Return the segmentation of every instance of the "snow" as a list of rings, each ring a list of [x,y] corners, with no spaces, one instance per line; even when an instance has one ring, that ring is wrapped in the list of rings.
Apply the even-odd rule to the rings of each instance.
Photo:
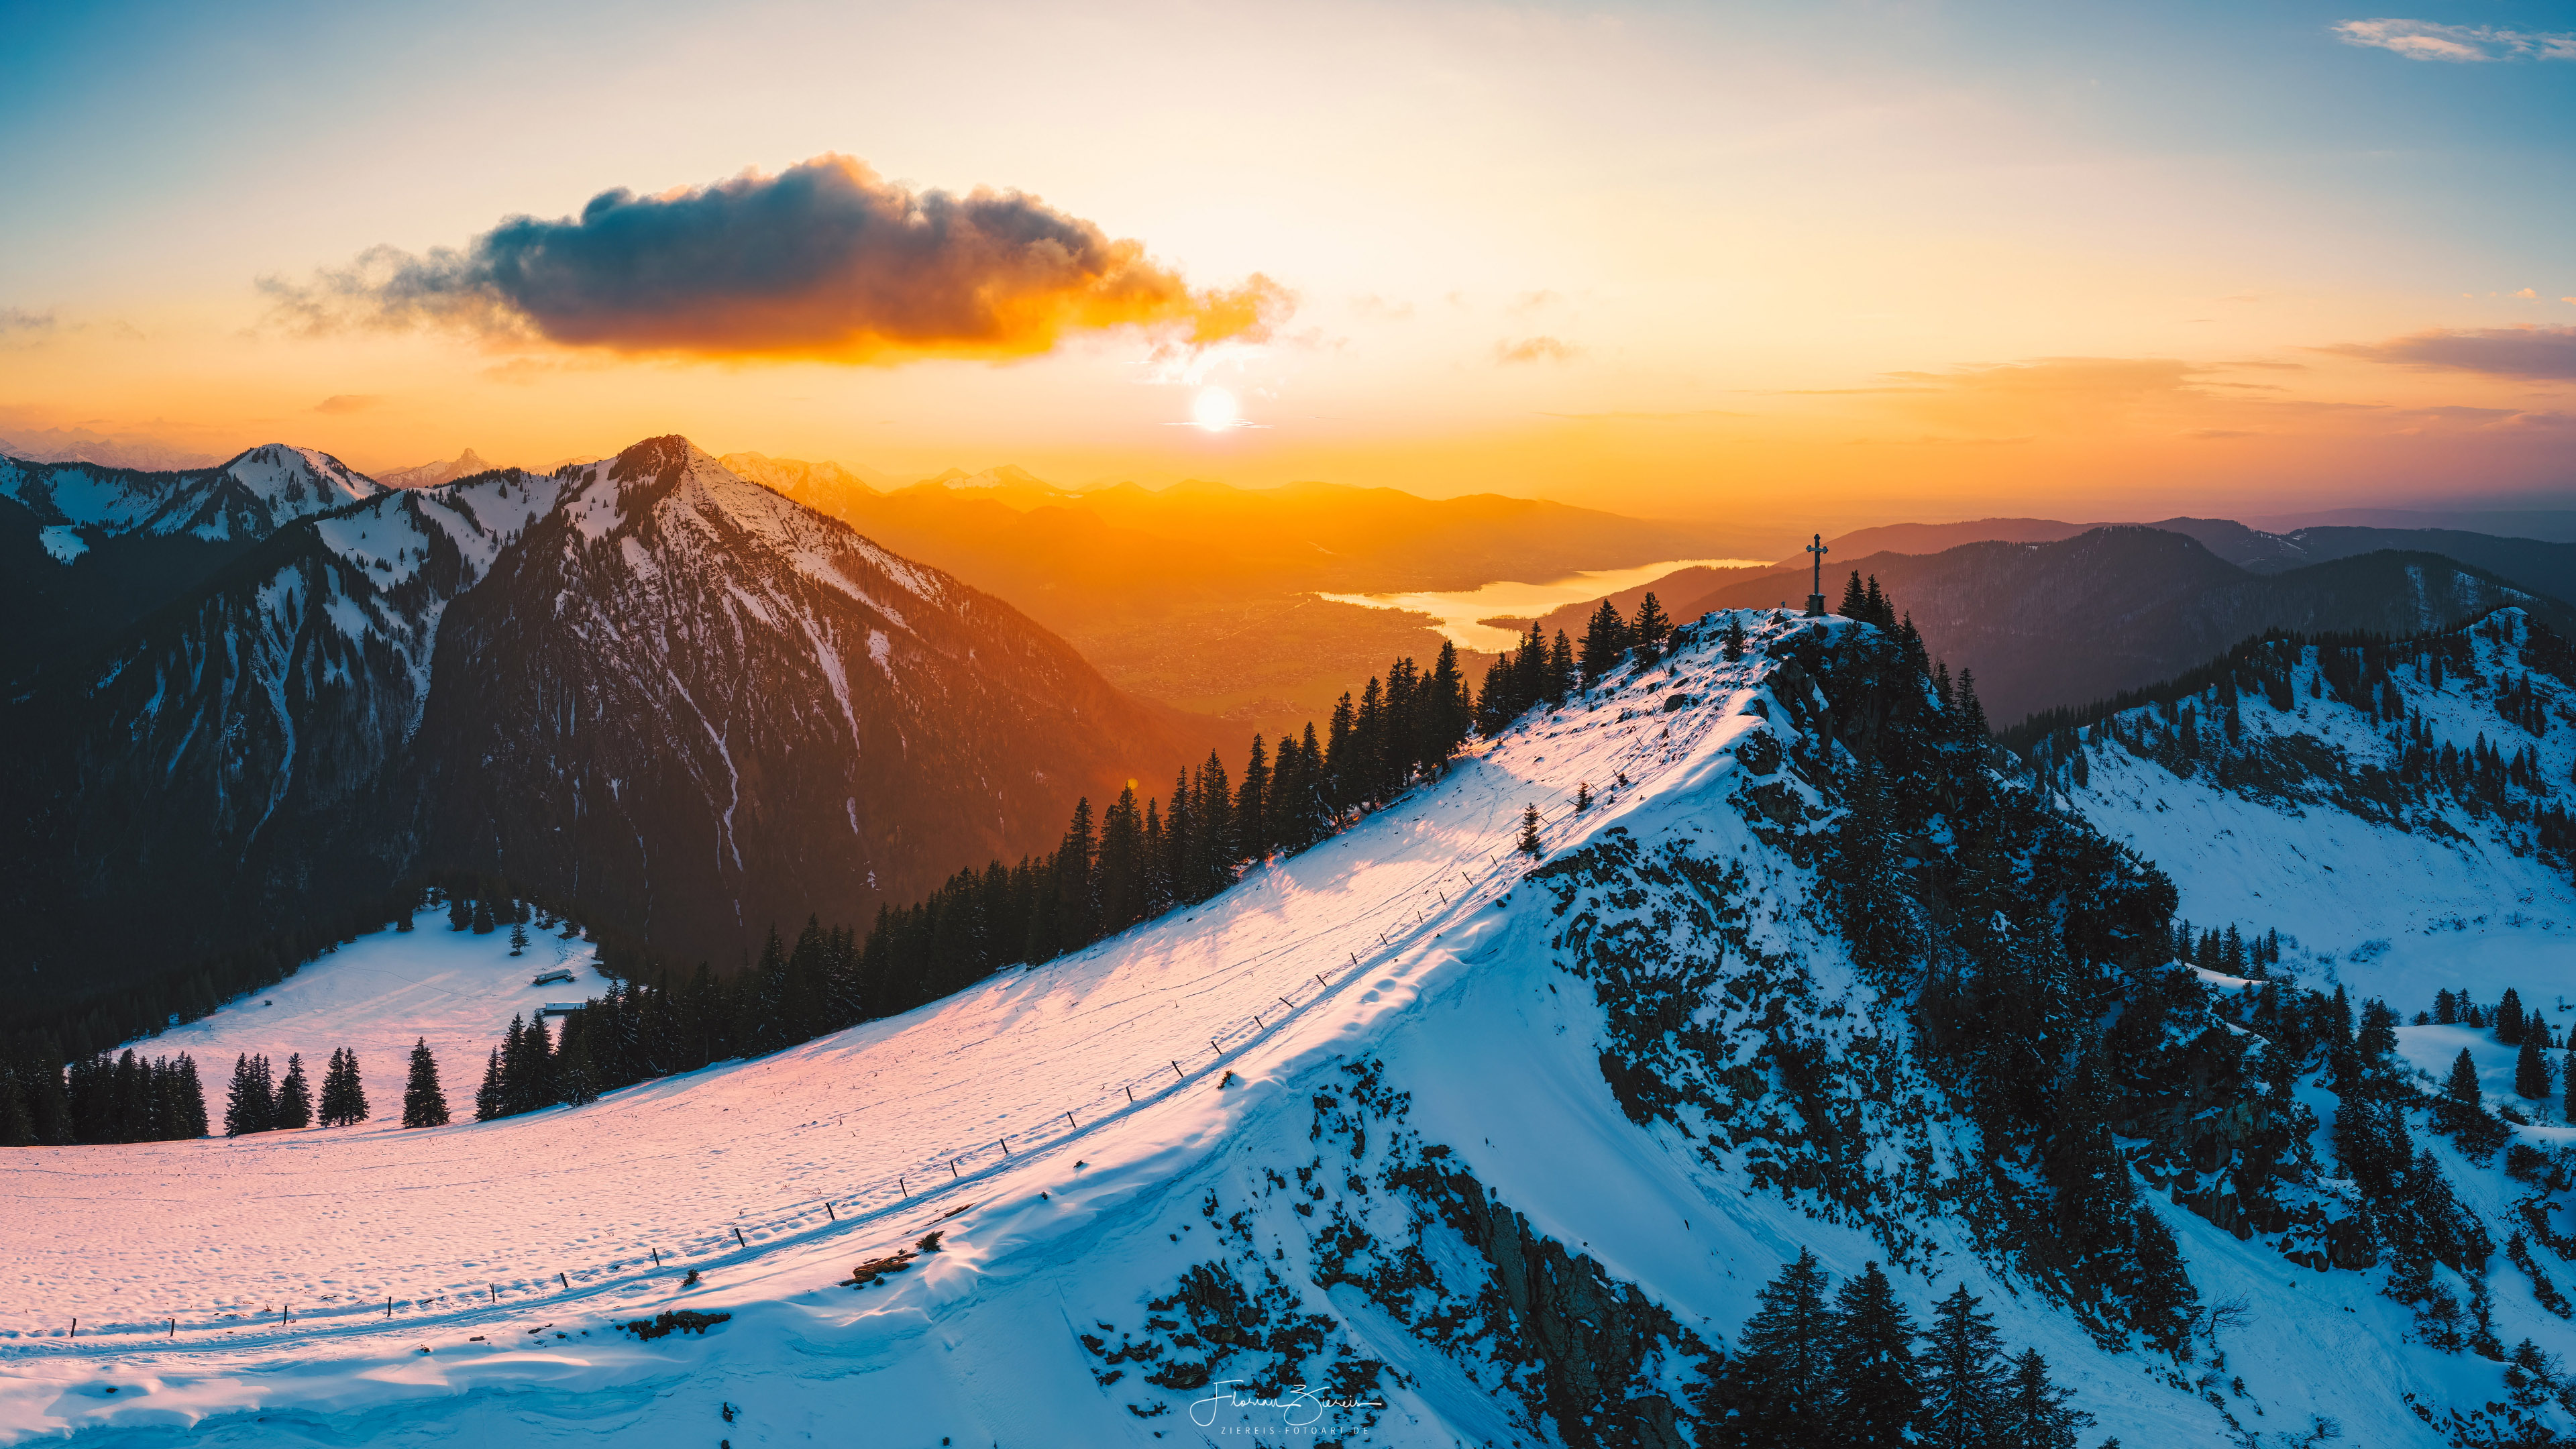
[[[2475,818],[2457,805],[2411,813],[2405,825],[2357,815],[2318,801],[2286,801],[2221,789],[2204,770],[2183,779],[2113,743],[2092,747],[2088,785],[2068,788],[2075,807],[2097,827],[2153,860],[2175,881],[2182,914],[2201,930],[2236,924],[2252,935],[2276,928],[2299,949],[2285,965],[2310,983],[2384,998],[2409,1019],[2447,987],[2492,1004],[2506,987],[2560,989],[2576,956],[2576,886],[2494,817]],[[2576,774],[2576,730],[2560,725],[2535,738],[2499,714],[2491,699],[2454,674],[2440,692],[2402,667],[2393,675],[2409,706],[2422,712],[2437,741],[2465,748],[2480,735],[2503,749],[2535,748],[2543,780],[2562,783]],[[2293,711],[2277,712],[2259,692],[2243,695],[2240,707],[2248,739],[2307,739],[2356,763],[2395,767],[2396,749],[2366,715],[2308,693],[2317,668],[2312,649],[2296,673]],[[2477,641],[2480,672],[2490,681],[2512,666],[2497,659],[2501,646],[2481,635]],[[2576,699],[2545,676],[2533,674],[2531,687],[2566,712]],[[2131,729],[2153,710],[2121,716]]]
[[[1539,805],[1551,856],[1617,829],[1743,865],[1772,895],[1756,936],[1805,960],[1826,1003],[1883,1011],[1803,903],[1811,876],[1753,834],[1729,796],[1768,662],[1727,665],[1701,646],[1520,727],[1367,821],[1299,856],[1258,865],[1229,893],[1037,968],[1008,970],[942,1002],[769,1056],[625,1089],[584,1107],[435,1130],[320,1130],[217,1141],[0,1153],[0,1302],[0,1440],[109,1429],[120,1443],[360,1442],[397,1435],[498,1445],[850,1442],[854,1420],[871,1443],[1154,1444],[1278,1429],[1278,1417],[1178,1391],[1169,1417],[1135,1418],[1136,1380],[1104,1389],[1075,1337],[1094,1318],[1134,1324],[1144,1295],[1217,1249],[1198,1201],[1312,1156],[1313,1099],[1365,1056],[1412,1095],[1411,1121],[1541,1231],[1643,1291],[1714,1345],[1728,1342],[1762,1284],[1803,1245],[1840,1276],[1886,1254],[1866,1235],[1714,1170],[1669,1128],[1630,1124],[1599,1073],[1600,1007],[1554,960],[1551,913],[1512,845],[1523,804]],[[2309,1272],[2148,1196],[2183,1246],[2206,1303],[2244,1298],[2252,1317],[2227,1343],[2272,1443],[2332,1415],[2356,1444],[2433,1444],[2398,1395],[2469,1404],[2498,1396],[2496,1366],[2405,1343],[2406,1314],[2362,1274]],[[518,986],[554,960],[491,961],[497,937],[454,936],[437,917],[345,947],[264,996],[149,1044],[198,1054],[356,1046],[380,1116],[399,1103],[395,1043],[430,1034],[455,1104],[470,1102],[478,1043],[554,989]],[[2039,1347],[2100,1423],[2133,1449],[2223,1442],[2220,1420],[2160,1359],[2108,1351],[2044,1297],[1991,1276],[1961,1222],[1924,1220],[1939,1271],[1895,1278],[1917,1315],[1958,1281],[1985,1296],[2008,1345]],[[1470,1373],[1345,1287],[1304,1302],[1397,1367],[1376,1443],[1531,1442],[1525,1426]],[[678,1305],[735,1315],[708,1335],[637,1344],[607,1325]],[[944,1249],[865,1294],[834,1285],[850,1266],[937,1229]],[[2504,1267],[2495,1278],[2498,1331],[2576,1348]],[[1256,1239],[1299,1282],[1309,1239],[1283,1201],[1251,1199]],[[2457,1052],[2434,1028],[2404,1030],[2410,1062]],[[1647,684],[1687,680],[1699,704],[1667,713]],[[1756,637],[1850,624],[1749,616]],[[1579,782],[1603,787],[1583,814],[1569,808]]]
[[[78,527],[73,525],[48,525],[39,530],[40,545],[58,562],[68,564],[88,550],[88,543],[80,537]]]

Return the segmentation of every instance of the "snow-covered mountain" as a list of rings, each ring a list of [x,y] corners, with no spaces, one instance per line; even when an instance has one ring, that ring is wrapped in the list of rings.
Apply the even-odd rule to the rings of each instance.
[[[375,479],[386,487],[400,489],[424,488],[495,470],[496,466],[468,447],[454,459],[433,461],[377,474]]]
[[[341,1441],[402,1432],[493,1443],[829,1440],[1139,1445],[1276,1435],[1401,1444],[1688,1445],[1768,1370],[1740,1353],[1758,1291],[1805,1249],[1839,1281],[1881,1265],[1913,1318],[1962,1286],[2095,1417],[2086,1445],[2485,1444],[2516,1415],[2565,1430],[2551,1356],[2576,1350],[2562,1295],[2564,1130],[2417,1095],[2412,1034],[2476,1029],[2340,1024],[2322,996],[2312,881],[2275,870],[2260,897],[2207,895],[2189,859],[2175,866],[2193,922],[2284,945],[2271,985],[2170,964],[2173,884],[1976,739],[1903,640],[1858,623],[1753,614],[1703,620],[1671,655],[1524,722],[1372,818],[1196,907],[901,1017],[566,1109],[427,1131],[374,1128],[0,1154],[0,1190],[35,1207],[1,1225],[0,1427],[19,1439],[80,1430],[250,1444],[278,1428]],[[2513,654],[2546,642],[2503,614],[2509,634],[2472,645],[2482,699],[2524,712],[2521,672],[2552,711],[2565,688]],[[2459,931],[2443,977],[2479,1003],[2549,987]],[[2528,879],[2516,930],[2567,930],[2564,877]],[[2096,749],[2078,797],[2111,793],[2127,769]],[[2572,742],[2553,724],[2536,756],[2563,781]],[[1536,862],[1516,849],[1525,805],[1542,810]],[[293,1183],[293,1212],[241,1183]]]
[[[84,656],[126,627],[197,586],[219,568],[290,522],[382,493],[382,487],[324,452],[274,444],[248,450],[218,467],[196,471],[148,472],[83,462],[41,462],[0,455],[0,614],[11,626],[0,640],[0,681],[15,691],[40,670]]]
[[[679,961],[727,960],[816,909],[856,922],[920,895],[961,865],[1050,848],[1077,796],[1168,773],[1204,743],[1103,684],[1069,648],[999,603],[728,472],[679,438],[664,438],[546,476],[510,471],[373,496],[277,531],[192,597],[155,615],[87,673],[18,706],[17,720],[42,747],[12,769],[33,823],[15,895],[54,924],[27,942],[29,960],[68,990],[112,978],[116,967],[230,950],[274,919],[373,901],[406,871],[463,869],[508,878]]]

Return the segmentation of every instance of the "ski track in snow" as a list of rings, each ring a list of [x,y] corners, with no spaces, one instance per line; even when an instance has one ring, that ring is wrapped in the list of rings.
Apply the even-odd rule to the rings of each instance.
[[[859,1414],[869,1443],[1210,1443],[1179,1418],[1139,1420],[1096,1384],[1072,1334],[1092,1312],[1125,1314],[1213,1245],[1182,1240],[1200,1194],[1237,1169],[1304,1159],[1311,1093],[1341,1082],[1338,1063],[1373,1053],[1414,1095],[1412,1121],[1541,1230],[1643,1288],[1713,1343],[1725,1342],[1781,1262],[1808,1244],[1839,1277],[1884,1254],[1864,1235],[1712,1174],[1666,1126],[1642,1131],[1623,1118],[1595,1063],[1601,1011],[1553,962],[1545,892],[1518,892],[1517,815],[1538,804],[1550,856],[1617,826],[1791,880],[1725,799],[1754,674],[1703,646],[1555,714],[1542,714],[1370,819],[1301,855],[1257,866],[1229,893],[1040,967],[1008,970],[948,1000],[773,1055],[626,1088],[586,1107],[427,1131],[399,1131],[398,1040],[465,1038],[440,1053],[451,1104],[470,1105],[481,1050],[528,994],[490,968],[499,938],[448,934],[441,916],[343,948],[271,991],[144,1046],[192,1050],[219,1099],[218,1051],[359,1045],[378,1124],[223,1140],[0,1153],[0,1439],[98,1430],[101,1442],[260,1444],[281,1425],[337,1443],[403,1435],[510,1443],[848,1442]],[[2497,1396],[2496,1366],[2405,1344],[2406,1314],[2360,1273],[2313,1274],[2145,1194],[2183,1246],[2205,1303],[2246,1298],[2255,1316],[2230,1345],[2272,1444],[2331,1414],[2358,1445],[2435,1444],[2396,1400],[2401,1389],[2456,1402]],[[1956,1280],[1987,1296],[2008,1346],[2037,1346],[2109,1433],[2133,1447],[2221,1443],[2215,1415],[2140,1354],[2108,1354],[2038,1294],[1997,1284],[1972,1257],[1958,1223],[1932,1221],[1951,1274],[1895,1281],[1918,1316]],[[1353,1293],[1328,1295],[1350,1333],[1409,1373],[1371,1439],[1388,1443],[1529,1442],[1514,1413]],[[831,1286],[849,1266],[941,1227],[947,1247],[868,1294]],[[735,1314],[709,1336],[635,1344],[606,1325],[677,1305]],[[1788,910],[1761,929],[1807,953],[1828,999],[1856,989],[1835,945]],[[2504,1270],[2496,1280],[2497,1331],[2576,1347]],[[2225,921],[2217,881],[2247,873],[2224,859],[2174,869],[2195,922]],[[2335,900],[2293,920],[2273,895],[2249,919],[2329,943]],[[2421,941],[2422,971],[2461,970],[2458,932]],[[2410,1060],[2457,1050],[2421,1029],[2408,1030]],[[1657,682],[1699,697],[1667,713]],[[1596,787],[1592,811],[1570,812],[1578,781]]]

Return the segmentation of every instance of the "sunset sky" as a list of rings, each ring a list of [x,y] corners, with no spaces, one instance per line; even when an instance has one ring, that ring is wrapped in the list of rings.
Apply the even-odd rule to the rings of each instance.
[[[542,464],[677,430],[711,449],[842,461],[905,478],[1014,462],[1054,481],[1325,481],[1539,496],[1647,515],[1850,525],[2007,512],[2090,518],[2567,498],[2576,476],[2576,27],[2565,6],[2487,3],[2391,16],[2309,4],[2058,4],[1599,7],[1064,5],[7,5],[12,77],[0,100],[11,204],[0,221],[0,439],[81,427],[221,455],[264,440],[309,443],[378,471],[475,449],[493,461]]]

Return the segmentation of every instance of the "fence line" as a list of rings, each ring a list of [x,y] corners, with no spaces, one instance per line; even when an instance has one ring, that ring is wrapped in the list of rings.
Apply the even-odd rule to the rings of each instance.
[[[1043,1147],[1060,1144],[1083,1131],[1074,1116],[1074,1109],[1092,1111],[1106,1100],[1108,1107],[1093,1114],[1094,1129],[1172,1098],[1191,1082],[1176,1059],[1169,1062],[1177,1077],[1174,1083],[1156,1085],[1159,1074],[1112,1081],[1101,1095],[1049,1113],[1035,1127],[950,1153],[933,1154],[898,1172],[819,1199],[804,1199],[794,1210],[749,1222],[750,1228],[764,1236],[763,1249],[750,1249],[740,1217],[724,1225],[738,1245],[734,1251],[700,1255],[700,1267],[711,1267],[751,1260],[770,1250],[835,1235],[838,1230],[871,1224],[891,1214],[984,1179],[1007,1163],[1029,1154],[1033,1139]],[[383,1320],[375,1319],[372,1293],[358,1306],[307,1311],[305,1334],[318,1331],[336,1337],[383,1331],[382,1322],[391,1319],[398,1302],[417,1308],[446,1304],[459,1295],[452,1291],[406,1299],[387,1295]],[[568,1269],[553,1269],[561,1295],[598,1292],[641,1280],[643,1259],[649,1258],[655,1275],[667,1270],[657,1245],[648,1243],[636,1257],[584,1269],[584,1289],[572,1289]],[[1230,1052],[1238,1054],[1291,1023],[1299,1009],[1287,994],[1275,998],[1289,1009],[1277,1023],[1266,1023],[1258,1012],[1209,1038],[1212,1057],[1208,1071],[1223,1066]],[[166,1317],[163,1348],[242,1347],[282,1337],[290,1323],[287,1306],[281,1301],[277,1331],[270,1335],[246,1335],[216,1319],[191,1324],[192,1333],[226,1333],[230,1343],[204,1339],[182,1344],[176,1338],[176,1317]],[[1410,929],[1417,938],[1429,925],[1427,916],[1418,911],[1416,923],[1401,922],[1400,914],[1411,905],[1404,897],[1389,897],[1363,916],[1337,924],[1368,929],[1388,912],[1395,912],[1397,936]],[[917,1197],[908,1192],[908,1178],[938,1164],[948,1166],[952,1175],[951,1189],[937,1189]],[[92,1352],[112,1351],[119,1345],[102,1341],[105,1337],[148,1332],[148,1324],[94,1324],[90,1327]],[[1241,969],[1247,974],[1258,969],[1262,962],[1310,943],[1312,937],[1253,956]],[[1316,972],[1311,996],[1300,982],[1289,994],[1317,1001],[1332,990],[1332,983]],[[1000,1154],[969,1178],[958,1167],[995,1146]],[[1564,823],[1575,813],[1569,803],[1556,811],[1541,812],[1542,823]],[[1506,834],[1507,850],[1490,855],[1496,861],[1517,852],[1517,826]],[[1353,952],[1344,979],[1371,970],[1372,963],[1361,963]],[[487,1283],[487,1309],[499,1308],[498,1283]],[[22,1347],[40,1349],[54,1346],[41,1336],[20,1340]],[[975,1202],[942,1212],[933,1222],[968,1211]],[[818,1207],[826,1213],[826,1224],[809,1225],[812,1212]],[[1009,1147],[1009,1135],[1021,1137],[1022,1151],[1015,1155]],[[897,1186],[897,1198],[884,1199],[881,1191],[887,1184]],[[1380,941],[1397,950],[1403,943],[1378,932]],[[77,1341],[79,1319],[62,1343]],[[1124,1093],[1125,1102],[1104,1096],[1109,1089]],[[1147,1095],[1139,1097],[1134,1089],[1141,1084],[1150,1086]],[[1052,1125],[1059,1114],[1068,1125],[1058,1130]],[[1422,888],[1449,901],[1435,885]],[[852,1208],[851,1217],[840,1217],[839,1207]],[[1516,883],[1504,883],[1500,893],[1507,895]],[[705,1243],[704,1236],[687,1242],[692,1246]],[[1460,872],[1472,888],[1476,878]],[[709,1235],[720,1245],[722,1235]],[[353,1320],[337,1323],[317,1320]]]

